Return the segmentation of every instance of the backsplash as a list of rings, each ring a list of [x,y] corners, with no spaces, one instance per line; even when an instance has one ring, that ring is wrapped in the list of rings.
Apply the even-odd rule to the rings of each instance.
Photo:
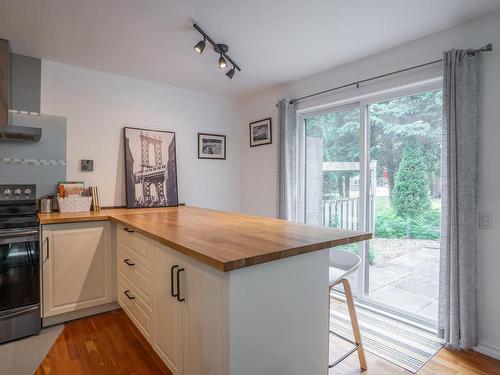
[[[0,184],[37,184],[37,197],[47,194],[55,193],[57,182],[66,179],[66,118],[58,116],[38,115],[30,115],[14,113],[9,113],[12,125],[42,127],[42,137],[40,141],[35,143],[27,142],[0,142]]]

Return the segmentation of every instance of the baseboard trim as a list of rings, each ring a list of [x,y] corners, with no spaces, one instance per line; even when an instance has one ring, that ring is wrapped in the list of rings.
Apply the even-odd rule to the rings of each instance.
[[[106,304],[75,311],[70,312],[48,317],[42,318],[42,326],[46,327],[54,325],[89,316],[114,310],[119,309],[120,307],[117,302],[114,302]]]
[[[479,343],[474,349],[475,351],[490,357],[500,360],[500,348],[496,348],[490,345],[482,343]]]

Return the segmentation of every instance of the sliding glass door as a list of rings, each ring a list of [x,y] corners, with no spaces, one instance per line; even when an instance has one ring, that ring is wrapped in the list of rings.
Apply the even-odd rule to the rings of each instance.
[[[375,238],[364,243],[345,246],[342,249],[360,254],[362,258],[362,266],[359,273],[350,278],[359,302],[432,326],[437,320],[440,217],[440,188],[442,109],[442,90],[435,88],[419,91],[398,93],[384,97],[375,97],[351,105],[303,115],[304,132],[303,141],[304,222],[337,228],[371,231]]]
[[[342,229],[360,230],[359,210],[360,194],[359,186],[360,170],[360,110],[358,105],[334,109],[305,118],[305,178],[307,182],[305,188],[305,221],[311,224],[320,225]],[[349,244],[338,248],[359,254],[360,244]],[[353,291],[357,292],[358,278],[350,275],[350,280]]]

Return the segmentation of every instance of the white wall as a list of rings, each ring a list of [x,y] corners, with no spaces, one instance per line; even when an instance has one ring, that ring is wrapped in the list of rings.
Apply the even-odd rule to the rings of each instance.
[[[240,161],[240,105],[237,101],[227,98],[96,71],[44,60],[42,66],[41,113],[67,116],[67,180],[83,180],[89,185],[99,185],[103,207],[125,205],[123,136],[122,127],[127,126],[175,131],[176,137],[179,201],[192,205],[235,211],[240,209],[240,181],[239,177]],[[227,134],[227,160],[198,160],[197,155],[197,132]],[[94,172],[80,172],[80,159],[94,159]]]
[[[277,144],[252,148],[248,148],[248,122],[271,116],[276,131],[277,112],[275,106],[277,100],[283,97],[293,98],[373,76],[438,59],[442,57],[442,51],[453,48],[478,48],[489,42],[493,43],[494,51],[484,55],[482,61],[480,164],[479,173],[479,209],[492,215],[492,229],[479,231],[478,247],[479,318],[480,350],[500,357],[500,301],[498,289],[500,282],[500,196],[500,174],[497,170],[500,153],[498,145],[500,138],[500,13],[497,13],[374,55],[308,78],[256,94],[244,101],[243,129],[242,174],[241,211],[249,213],[270,216],[276,216],[276,202]],[[344,96],[357,95],[360,90],[352,89],[342,92]],[[307,102],[301,104],[306,107]]]

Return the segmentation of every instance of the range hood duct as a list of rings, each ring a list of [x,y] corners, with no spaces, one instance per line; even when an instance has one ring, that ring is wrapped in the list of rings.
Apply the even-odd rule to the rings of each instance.
[[[42,129],[33,127],[17,126],[9,124],[10,85],[10,54],[9,41],[0,38],[0,141],[26,141],[37,142],[41,139]]]

